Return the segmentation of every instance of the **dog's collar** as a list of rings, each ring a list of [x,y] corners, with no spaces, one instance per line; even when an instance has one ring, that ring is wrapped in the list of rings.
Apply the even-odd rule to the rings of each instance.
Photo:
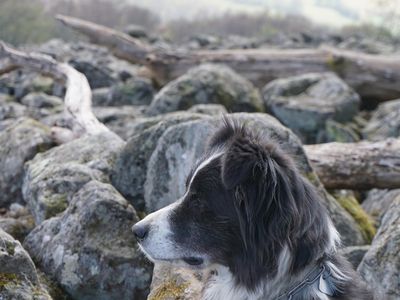
[[[293,299],[293,297],[304,289],[308,287],[313,285],[317,285],[318,290],[322,293],[329,296],[333,296],[335,290],[334,285],[332,281],[332,277],[331,270],[323,261],[321,263],[314,267],[305,277],[302,281],[292,286],[287,290],[276,298],[274,300],[289,300]]]

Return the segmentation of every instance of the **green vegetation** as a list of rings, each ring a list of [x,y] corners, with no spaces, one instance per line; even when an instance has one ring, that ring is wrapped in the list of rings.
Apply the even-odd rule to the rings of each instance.
[[[358,202],[356,198],[352,195],[348,194],[342,195],[338,194],[334,196],[340,204],[354,219],[358,225],[363,235],[365,240],[369,243],[371,242],[376,233],[376,228],[375,228],[373,219],[367,214]]]
[[[27,43],[38,43],[46,41],[55,34],[55,30],[54,21],[46,15],[42,6],[37,0],[2,0],[0,3],[0,39],[12,44],[17,45]]]

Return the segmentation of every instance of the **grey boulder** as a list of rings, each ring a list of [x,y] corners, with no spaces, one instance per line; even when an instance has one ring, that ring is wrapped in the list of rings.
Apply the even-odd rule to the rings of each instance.
[[[379,105],[372,115],[368,123],[363,130],[363,134],[364,138],[374,141],[376,141],[391,137],[400,137],[400,99],[390,101],[386,102]]]
[[[197,104],[188,109],[188,112],[205,114],[208,115],[217,115],[215,116],[226,114],[229,112],[227,110],[223,105],[219,104]]]
[[[1,171],[0,176],[0,207],[4,207],[14,202],[22,202],[22,195],[21,190],[24,171],[24,164],[35,156],[39,152],[45,151],[53,146],[51,135],[50,128],[32,119],[22,118],[17,120],[0,133],[0,167]]]
[[[64,105],[63,104],[63,100],[62,99],[58,97],[52,96],[42,93],[30,93],[23,97],[20,102],[24,105],[28,107],[35,108],[53,108]]]
[[[378,228],[383,217],[393,202],[400,194],[400,189],[386,190],[388,189],[379,190],[381,189],[374,189],[369,191],[365,199],[362,204],[363,209],[373,218]]]
[[[379,295],[378,299],[400,299],[400,210],[400,197],[397,197],[393,202],[382,219],[381,225],[370,247],[359,266],[358,271],[365,280]]]
[[[36,300],[48,300],[52,299],[46,290],[42,287],[34,264],[28,253],[24,249],[20,243],[12,238],[11,236],[0,229],[0,299]]]
[[[61,215],[45,221],[37,227],[29,234],[24,243],[25,247],[39,267],[62,287],[73,299],[85,300],[122,299],[120,300],[145,299],[151,278],[151,266],[139,250],[131,229],[132,225],[137,222],[138,218],[134,209],[111,185],[92,180],[82,187],[74,196],[68,209]]]
[[[154,115],[181,110],[185,110],[196,104],[222,104],[228,111],[237,112],[251,112],[264,111],[264,107],[257,89],[247,80],[242,77],[226,66],[220,65],[205,64],[191,69],[185,74],[164,86],[156,95],[149,108],[148,113]]]
[[[355,271],[363,258],[366,252],[370,249],[370,245],[360,245],[358,246],[352,246],[346,247],[340,250],[340,252],[352,265]]]
[[[99,91],[94,90],[93,105],[96,106],[112,106],[135,105],[146,105],[150,104],[153,98],[155,91],[149,79],[143,78],[137,77],[139,78],[131,78],[124,82],[116,84],[109,88],[102,88],[97,90]]]
[[[205,117],[204,115],[184,112],[177,112],[149,118],[143,118],[135,122],[130,130],[131,137],[123,148],[118,154],[116,160],[111,176],[112,183],[128,200],[138,211],[145,211],[144,190],[144,184],[146,180],[148,166],[148,162],[151,156],[158,144],[159,139],[168,128],[177,124]]]
[[[88,182],[94,179],[103,182],[109,182],[109,174],[113,166],[115,156],[119,149],[123,147],[124,142],[114,134],[106,133],[96,135],[83,137],[59,146],[37,156],[32,160],[26,164],[26,170],[23,185],[23,196],[34,217],[37,224],[39,224],[46,219],[56,215],[66,209],[71,198],[75,192]]]
[[[265,86],[262,92],[265,105],[267,110],[285,125],[291,129],[300,137],[303,142],[310,143],[315,143],[322,139],[325,134],[325,126],[327,120],[333,120],[342,123],[350,121],[359,111],[360,98],[346,83],[333,73],[307,73],[309,74],[300,75],[272,81]]]

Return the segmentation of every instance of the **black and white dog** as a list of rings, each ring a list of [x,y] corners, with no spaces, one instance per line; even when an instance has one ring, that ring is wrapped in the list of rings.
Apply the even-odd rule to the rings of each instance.
[[[209,143],[207,154],[193,169],[186,182],[187,190],[183,197],[174,203],[149,215],[132,228],[144,253],[153,261],[164,261],[204,271],[207,279],[202,295],[203,300],[303,299],[373,299],[372,295],[346,261],[337,254],[339,236],[313,186],[300,175],[293,162],[278,146],[231,120],[225,119],[224,125],[213,137]]]

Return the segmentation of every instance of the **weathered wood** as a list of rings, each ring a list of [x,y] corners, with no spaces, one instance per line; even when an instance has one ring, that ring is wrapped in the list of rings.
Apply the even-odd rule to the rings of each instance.
[[[0,41],[0,54],[2,57],[2,64],[0,64],[0,74],[8,72],[18,68],[29,68],[35,71],[49,76],[59,81],[64,82],[66,86],[65,103],[65,110],[72,118],[72,132],[67,133],[67,129],[62,130],[59,128],[53,128],[53,136],[57,142],[62,143],[85,134],[91,135],[110,131],[105,125],[98,121],[91,110],[91,100],[92,96],[89,84],[85,76],[67,64],[63,63],[59,63],[49,56],[36,53],[27,53],[11,48]]]
[[[383,141],[371,143],[366,141],[358,143],[330,143],[304,146],[305,151],[312,165],[326,189],[347,189],[400,188],[400,139],[388,139]]]
[[[56,18],[67,26],[89,37],[92,42],[108,47],[116,56],[131,62],[145,65],[151,69],[154,79],[163,84],[185,73],[189,68],[205,62],[226,64],[247,78],[260,88],[273,79],[311,72],[321,72],[332,71],[336,73],[360,94],[365,100],[384,101],[400,97],[400,56],[393,56],[371,55],[357,52],[331,48],[305,49],[251,49],[196,51],[177,51],[173,53],[159,49],[155,49],[150,45],[115,30],[96,24],[75,18],[60,15]]]

